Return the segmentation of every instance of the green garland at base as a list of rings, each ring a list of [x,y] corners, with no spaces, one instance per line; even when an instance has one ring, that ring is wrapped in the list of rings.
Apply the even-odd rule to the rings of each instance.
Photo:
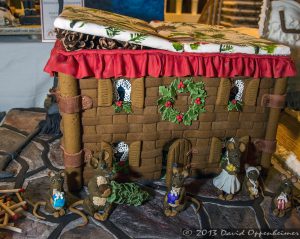
[[[112,189],[112,193],[110,197],[106,200],[111,203],[121,204],[125,204],[130,205],[139,206],[144,202],[149,199],[150,199],[150,196],[148,192],[142,190],[139,186],[134,183],[118,183],[112,180],[111,185]]]

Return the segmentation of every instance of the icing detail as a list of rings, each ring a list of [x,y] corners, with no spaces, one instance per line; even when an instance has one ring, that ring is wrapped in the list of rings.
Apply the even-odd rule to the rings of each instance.
[[[106,204],[107,198],[95,197],[93,197],[93,204],[97,206],[104,206]]]
[[[97,186],[104,185],[102,184],[107,184],[108,183],[106,178],[103,176],[98,176],[97,179]]]
[[[288,203],[287,194],[283,192],[281,192],[281,193],[277,198],[277,208],[280,210],[284,210],[286,206],[287,201]]]
[[[65,205],[65,197],[64,192],[61,192],[55,189],[53,191],[52,200],[52,204],[53,208],[58,209],[60,209],[64,207]]]
[[[175,204],[176,200],[180,199],[179,198],[179,196],[180,188],[172,187],[171,191],[168,193],[167,197],[167,201],[169,205],[173,207],[178,206],[176,205]]]

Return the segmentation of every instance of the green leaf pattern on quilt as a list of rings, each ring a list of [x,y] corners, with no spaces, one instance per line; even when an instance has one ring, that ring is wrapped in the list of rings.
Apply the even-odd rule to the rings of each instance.
[[[200,47],[202,43],[207,43],[216,44],[220,45],[220,52],[229,53],[234,53],[236,49],[233,47],[236,46],[254,48],[253,53],[259,54],[259,49],[266,51],[269,54],[273,54],[278,46],[270,41],[263,39],[256,38],[252,36],[239,32],[233,29],[227,28],[220,26],[211,26],[203,24],[187,23],[179,23],[163,22],[162,24],[157,26],[158,33],[172,41],[176,41],[177,46],[179,44],[186,43],[190,46],[191,50],[197,50],[198,48],[195,43],[198,43]],[[173,47],[177,50],[174,46],[173,42]],[[182,40],[179,38],[182,37]]]
[[[220,48],[220,52],[233,52],[233,46],[231,45],[226,44],[222,44]]]
[[[80,28],[82,28],[85,24],[83,21],[79,27]]]
[[[175,43],[172,43],[173,48],[177,51],[182,51],[183,49],[183,45],[177,42],[173,42]]]
[[[212,38],[223,39],[224,39],[225,35],[226,34],[218,33],[220,34],[215,34],[211,36]]]
[[[70,23],[70,28],[73,28],[74,27],[76,23],[80,22],[82,20],[71,20]],[[79,27],[80,28],[82,28],[85,24],[85,22],[82,22]]]
[[[210,37],[205,34],[201,32],[195,31],[194,34],[195,37],[199,39],[198,40],[207,38]]]
[[[108,37],[113,37],[120,34],[121,30],[119,28],[113,27],[106,27],[105,30],[106,28],[106,33]]]
[[[92,23],[103,26],[108,27],[112,27],[124,30],[128,30],[134,32],[138,32],[146,34],[158,35],[156,31],[145,21],[139,19],[133,18],[127,16],[101,10],[77,6],[73,6],[69,5],[70,6],[65,6],[63,11],[60,15],[60,17],[65,18],[71,21],[83,21],[87,23]]]
[[[70,28],[73,28],[78,21],[79,23],[79,20],[71,20],[70,23]]]
[[[168,48],[179,52],[184,50],[184,45],[187,44],[192,51],[197,51],[201,45],[201,51],[205,52],[206,47],[205,44],[209,44],[220,45],[219,49],[214,48],[213,51],[217,51],[227,53],[232,53],[239,52],[239,48],[234,46],[244,47],[246,52],[260,54],[275,54],[277,48],[284,49],[283,52],[290,52],[285,47],[264,39],[260,39],[237,31],[236,30],[220,26],[213,26],[204,24],[190,23],[155,22],[150,24],[144,21],[126,16],[99,10],[74,6],[66,6],[60,16],[69,20],[70,28],[76,30],[76,28],[80,28],[90,23],[96,24],[105,27],[105,35],[109,37],[122,38],[118,40],[129,41],[133,43],[140,44],[147,38],[150,39],[151,36],[162,38],[167,41],[164,42]]]
[[[130,36],[129,42],[130,40],[130,42],[139,43],[139,44],[144,40],[145,40],[147,36],[145,34],[139,33],[131,33]]]
[[[190,43],[190,48],[193,50],[199,50],[197,49],[201,46],[197,43],[192,43],[191,45]]]
[[[274,53],[275,50],[277,46],[275,44],[271,44],[269,45],[268,45],[261,47],[261,49],[267,51],[267,53],[271,54]]]

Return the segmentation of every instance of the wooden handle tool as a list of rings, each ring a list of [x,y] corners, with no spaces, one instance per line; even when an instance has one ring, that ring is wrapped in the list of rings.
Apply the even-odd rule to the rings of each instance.
[[[13,211],[2,202],[0,202],[0,207],[2,207],[11,217],[14,221],[18,219],[20,216],[16,213]]]

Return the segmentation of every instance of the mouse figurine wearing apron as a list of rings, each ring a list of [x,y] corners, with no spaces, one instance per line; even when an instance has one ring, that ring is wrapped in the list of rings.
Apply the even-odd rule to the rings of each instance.
[[[246,149],[246,144],[236,139],[231,138],[226,144],[226,148],[227,150],[224,157],[222,158],[221,163],[222,172],[218,176],[213,179],[213,185],[221,191],[220,196],[219,194],[219,199],[226,200],[232,200],[234,195],[240,190],[241,185],[239,180],[237,176],[240,170],[240,161],[242,154]]]
[[[288,179],[285,175],[281,175],[281,182],[278,190],[274,198],[273,199],[273,215],[277,217],[282,217],[292,210],[293,206],[293,184],[297,182],[298,181],[296,177],[294,176]]]

